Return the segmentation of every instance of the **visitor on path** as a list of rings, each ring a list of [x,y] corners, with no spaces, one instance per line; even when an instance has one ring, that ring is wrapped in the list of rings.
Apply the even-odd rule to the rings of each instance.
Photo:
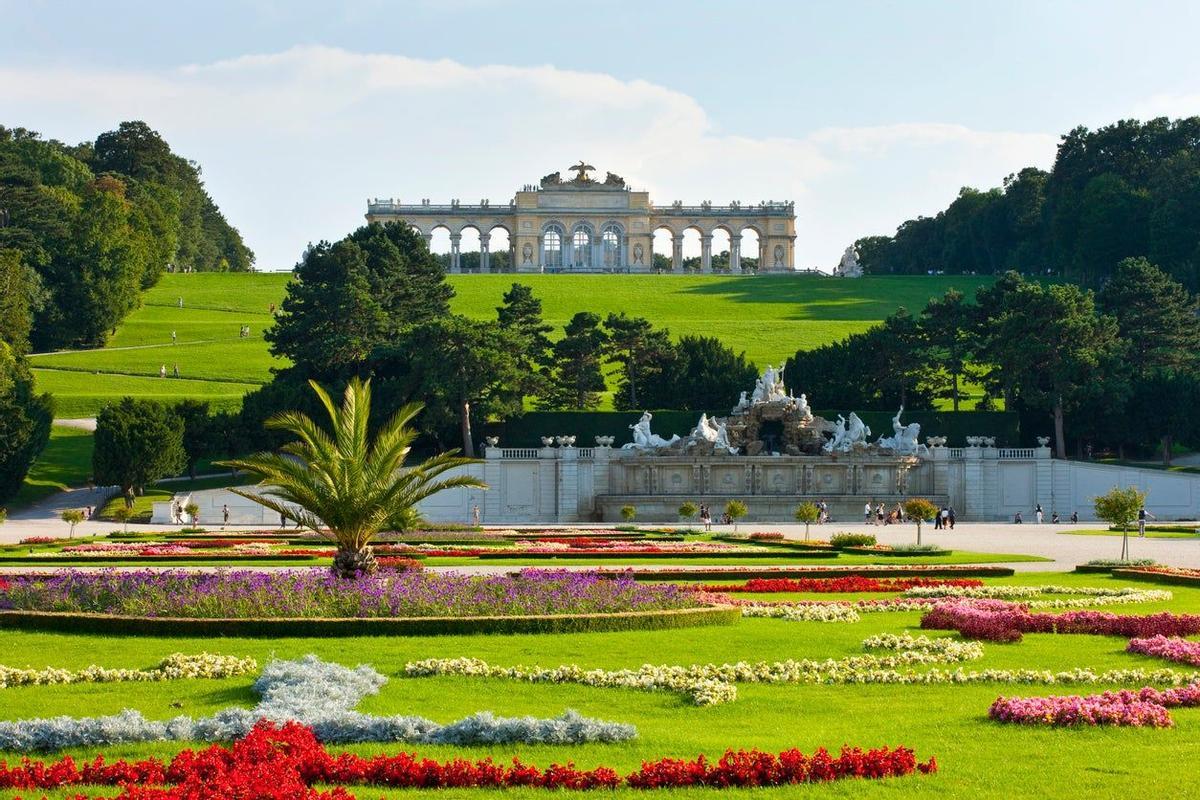
[[[936,530],[942,529],[943,525],[943,521],[946,517],[943,516],[947,510],[943,505],[935,515],[934,528]]]
[[[476,527],[480,526],[481,522],[481,516],[480,509],[477,503],[473,505],[471,515],[472,521],[472,525]]]
[[[184,301],[182,297],[178,297],[177,304],[178,308],[182,309],[184,306]]]
[[[276,304],[272,302],[269,306],[269,313],[274,316],[276,309]]]
[[[227,526],[229,522],[230,512],[227,504],[224,504],[222,510],[222,519],[223,517],[222,530]]]
[[[1138,522],[1139,538],[1145,538],[1146,522],[1147,518],[1156,519],[1156,517],[1146,509],[1143,504],[1140,508],[1138,514]]]
[[[177,333],[174,329],[171,332],[171,342],[174,346],[177,342]]]
[[[897,523],[902,523],[906,521],[904,510],[902,505],[898,500],[896,507],[894,511],[895,518]]]
[[[956,520],[956,515],[954,510],[951,505],[948,509],[948,519],[949,527],[952,531],[954,529]]]
[[[1042,507],[1039,502],[1035,508],[1035,516],[1037,524],[1042,524],[1044,515]]]
[[[165,379],[167,372],[165,363],[160,366],[160,371],[159,373],[160,377]]]
[[[884,507],[882,502],[879,502],[876,507],[876,525],[878,526],[883,524],[884,518]]]
[[[172,524],[179,524],[179,509],[177,500],[172,499],[170,506],[170,518]]]
[[[870,524],[871,520],[872,512],[872,506],[869,500],[864,506],[864,524]]]
[[[93,506],[90,505],[86,507],[84,512],[86,520],[91,520],[93,515]]]
[[[173,366],[173,378],[180,378],[180,373],[179,368],[176,362]]]
[[[1070,520],[1071,524],[1078,524],[1079,519],[1077,511],[1073,511]]]
[[[704,527],[704,531],[711,531],[711,516],[709,508],[705,503],[700,505],[699,513],[700,521]]]
[[[1060,521],[1060,516],[1058,512],[1054,510],[1051,517],[1051,524],[1059,524],[1061,520]]]
[[[1023,524],[1023,519],[1021,511],[1017,511],[1014,518],[1014,524]]]
[[[279,517],[280,515],[280,528],[283,529],[287,527],[287,519],[286,514],[281,511]]]
[[[828,504],[822,499],[818,502],[819,512],[818,524],[823,524],[829,521]]]

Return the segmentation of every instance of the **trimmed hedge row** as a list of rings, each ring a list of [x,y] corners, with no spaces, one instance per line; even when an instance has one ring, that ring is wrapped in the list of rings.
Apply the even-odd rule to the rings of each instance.
[[[541,437],[547,435],[576,435],[580,447],[591,447],[597,434],[615,436],[618,445],[631,441],[630,426],[638,421],[641,411],[552,411],[548,412],[530,412],[503,422],[485,424],[483,434],[500,437],[500,446],[508,448],[539,448]],[[921,424],[922,434],[948,436],[950,446],[964,446],[967,435],[995,435],[1000,446],[1017,446],[1021,445],[1018,413],[1013,412],[949,411],[906,411],[903,420],[906,424],[917,422]],[[666,438],[674,434],[685,436],[692,432],[701,411],[658,410],[654,412],[654,432]],[[894,410],[865,411],[854,409],[814,410],[814,414],[830,420],[853,411],[875,432],[889,433]],[[711,416],[727,417],[733,404],[731,399],[730,407],[706,411]]]
[[[322,637],[561,633],[666,629],[735,624],[742,616],[739,608],[726,606],[712,606],[703,608],[603,614],[515,616],[509,617],[473,617],[292,619],[204,619],[133,617],[99,614],[22,611],[0,611],[0,628],[78,633],[97,633],[110,635],[275,637],[282,636]]]
[[[1113,577],[1117,577],[1162,584],[1195,587],[1200,586],[1200,577],[1186,575],[1168,574],[1136,568],[1113,568],[1111,572]]]
[[[938,557],[951,554],[953,551],[949,549],[931,550],[901,550],[883,551],[868,547],[859,547],[850,546],[842,548],[842,552],[887,557]]]
[[[568,560],[589,559],[610,560],[616,562],[630,558],[669,559],[702,559],[711,560],[728,559],[739,560],[749,558],[783,559],[836,557],[837,553],[828,551],[795,549],[759,552],[697,552],[693,553],[681,552],[611,554],[602,554],[594,552],[577,552],[565,551],[552,553],[502,552],[481,554],[475,557],[482,560],[559,559]]]
[[[683,569],[667,571],[630,569],[620,574],[628,574],[640,581],[724,580],[742,581],[757,578],[826,578],[851,576],[872,577],[1010,577],[1016,573],[1012,567],[986,566],[965,566],[947,565],[942,567],[890,566],[877,568],[845,566],[836,566],[825,568],[778,568],[760,569],[748,568],[731,570]]]

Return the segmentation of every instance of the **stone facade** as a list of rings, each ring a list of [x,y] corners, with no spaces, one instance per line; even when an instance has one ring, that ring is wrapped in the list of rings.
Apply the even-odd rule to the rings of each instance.
[[[794,271],[795,220],[794,203],[771,201],[748,206],[735,201],[721,207],[713,204],[685,205],[680,201],[664,207],[652,204],[648,192],[631,190],[619,176],[609,173],[604,181],[593,180],[581,163],[576,179],[563,180],[557,172],[547,176],[537,185],[527,185],[506,205],[494,205],[485,199],[472,206],[453,199],[448,205],[436,205],[424,200],[417,204],[404,204],[394,199],[369,201],[366,219],[370,222],[403,221],[417,229],[429,242],[435,229],[445,228],[451,236],[450,272],[461,272],[460,245],[463,231],[473,227],[480,235],[480,271],[488,271],[492,231],[498,227],[508,232],[510,262],[516,272],[653,272],[653,240],[656,230],[666,230],[672,237],[672,268],[677,272],[683,269],[683,236],[688,229],[698,231],[701,244],[701,272],[712,272],[712,234],[721,229],[730,236],[730,272],[741,273],[743,231],[752,230],[758,237],[758,252],[743,254],[757,258],[760,272]]]

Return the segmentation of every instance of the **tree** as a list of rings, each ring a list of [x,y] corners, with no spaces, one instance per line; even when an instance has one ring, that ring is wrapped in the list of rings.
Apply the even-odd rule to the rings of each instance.
[[[635,506],[631,505],[626,505],[621,507],[620,512],[622,518],[626,523],[630,523],[635,519],[637,511]]]
[[[748,511],[747,506],[743,502],[736,500],[730,500],[725,504],[724,512],[733,521],[734,532],[736,532],[739,519],[747,515]]]
[[[545,395],[539,399],[538,406],[545,409],[587,410],[598,406],[600,393],[605,391],[606,385],[602,368],[602,358],[607,337],[600,325],[600,318],[592,312],[578,312],[565,327],[564,336],[553,345],[553,365]]]
[[[69,538],[73,538],[73,534],[76,526],[85,519],[84,513],[78,509],[68,509],[61,512],[60,519],[69,525]]]
[[[190,524],[194,526],[198,524],[198,516],[200,509],[199,505],[194,502],[190,502],[184,506],[184,512],[187,516]]]
[[[1057,457],[1066,458],[1064,419],[1089,393],[1098,390],[1095,380],[1096,371],[1121,362],[1125,347],[1118,337],[1115,318],[1096,315],[1093,294],[1071,284],[1043,285],[1028,282],[1017,290],[1014,305],[988,321],[986,331],[988,342],[986,351],[997,368],[1007,372],[1023,402],[1051,413],[1054,423]],[[1110,383],[1102,388],[1110,393],[1115,387]]]
[[[809,531],[810,525],[818,521],[820,517],[820,510],[816,505],[810,501],[806,501],[797,507],[794,514],[796,520],[805,525],[805,541],[809,540]]]
[[[906,517],[915,521],[917,528],[917,545],[922,545],[922,528],[924,521],[934,518],[938,513],[937,506],[925,498],[912,498],[905,501],[903,505]]]
[[[186,458],[186,470],[192,479],[196,479],[196,464],[200,458],[211,455],[214,449],[212,420],[209,402],[187,399],[173,405],[173,413],[183,421],[182,443]]]
[[[937,397],[947,397],[952,400],[953,411],[958,411],[960,404],[960,378],[966,374],[973,349],[973,339],[971,321],[972,314],[964,302],[962,293],[950,288],[941,298],[931,299],[926,306],[918,323],[919,334],[925,345],[924,356],[933,362],[950,377],[950,386],[935,393]]]
[[[677,512],[680,518],[685,522],[689,522],[695,517],[698,512],[696,504],[691,501],[685,501],[678,507]]]
[[[607,334],[608,353],[612,359],[622,365],[622,378],[613,403],[620,409],[635,409],[642,408],[638,389],[655,375],[664,372],[663,358],[673,353],[668,331],[654,330],[652,324],[644,318],[629,318],[622,312],[618,314],[610,313],[603,323]]]
[[[1195,373],[1155,369],[1143,380],[1135,382],[1129,407],[1152,410],[1136,416],[1135,432],[1144,437],[1143,441],[1157,441],[1160,446],[1163,465],[1169,466],[1172,460],[1174,444],[1178,441],[1187,444],[1200,440],[1200,427],[1197,423],[1195,404],[1200,395],[1200,376]],[[1129,415],[1120,415],[1120,420],[1128,425]]]
[[[351,577],[377,569],[369,544],[390,518],[441,491],[454,487],[487,488],[480,480],[466,474],[442,478],[445,473],[479,462],[458,456],[455,450],[406,466],[405,462],[416,434],[409,424],[421,410],[420,404],[405,405],[371,437],[368,432],[371,403],[370,380],[350,379],[340,409],[317,382],[309,382],[328,415],[328,430],[303,413],[287,411],[272,418],[266,425],[296,437],[278,452],[266,452],[221,463],[261,476],[262,493],[238,489],[230,490],[296,521],[299,525],[332,540],[337,546],[332,568],[340,577]]]
[[[19,490],[29,469],[48,441],[53,417],[53,405],[49,395],[37,393],[26,359],[15,354],[7,342],[0,340],[0,505],[14,497]]]
[[[115,509],[112,513],[113,519],[122,525],[122,529],[124,533],[128,533],[128,521],[134,517],[134,512],[132,506],[124,505]]]
[[[1168,369],[1195,368],[1200,357],[1200,305],[1184,286],[1144,258],[1129,258],[1120,262],[1098,296],[1098,306],[1116,319],[1121,336],[1131,343],[1129,360],[1136,377],[1144,380],[1150,370],[1158,368]]]
[[[358,229],[335,244],[323,242],[309,248],[297,268],[274,326],[265,333],[273,354],[291,359],[301,377],[345,378],[358,373],[368,355],[412,327],[447,315],[453,291],[445,281],[444,271],[429,252],[421,235],[404,223],[370,224]]]
[[[97,483],[120,486],[125,497],[126,507],[132,507],[135,494],[140,494],[145,486],[165,477],[181,473],[188,462],[183,443],[183,420],[164,404],[127,397],[117,403],[104,406],[98,414],[94,438],[93,471]]]
[[[1115,487],[1105,494],[1094,499],[1095,512],[1098,518],[1122,529],[1122,540],[1121,561],[1128,561],[1129,557],[1128,527],[1137,520],[1139,512],[1144,505],[1147,494],[1133,487],[1124,488]]]
[[[514,282],[510,290],[504,294],[502,305],[496,308],[500,327],[519,336],[523,345],[518,360],[521,371],[525,374],[522,391],[522,395],[539,395],[544,391],[545,371],[549,368],[551,344],[546,335],[554,329],[542,319],[542,302],[534,296],[530,287]]]
[[[684,336],[673,346],[670,358],[661,375],[650,384],[644,384],[644,405],[649,408],[672,408],[682,410],[706,410],[731,406],[737,401],[740,391],[753,384],[758,374],[756,367],[747,361],[744,352],[738,353],[715,337],[695,336]]]
[[[522,372],[519,360],[522,341],[514,332],[501,328],[497,323],[475,321],[453,314],[415,327],[377,359],[376,375],[404,375],[412,396],[424,398],[432,425],[443,425],[457,420],[464,454],[472,458],[475,453],[472,430],[473,417],[480,419],[517,415],[522,412]]]

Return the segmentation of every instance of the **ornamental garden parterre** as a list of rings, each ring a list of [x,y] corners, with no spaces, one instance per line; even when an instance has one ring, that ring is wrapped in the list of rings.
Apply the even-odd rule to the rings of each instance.
[[[213,571],[63,568],[0,577],[0,622],[7,648],[0,666],[0,788],[6,796],[347,798],[446,788],[483,794],[514,787],[627,794],[666,789],[691,793],[756,787],[783,796],[796,784],[860,783],[866,797],[889,785],[943,796],[996,796],[996,773],[1053,795],[1052,784],[992,760],[998,744],[1069,772],[1074,759],[1105,759],[1117,748],[1138,748],[1153,762],[1165,735],[1200,742],[1200,589],[1097,574],[1006,575],[1004,568],[940,566],[675,568],[673,572],[505,567],[495,574],[471,575],[430,569],[411,562],[350,581],[322,569],[229,567]],[[609,627],[508,630],[506,619],[616,619]],[[292,620],[312,627],[282,635],[232,627],[243,620]],[[358,626],[401,619],[470,627],[372,632]],[[1064,737],[1048,752],[1034,731],[1056,727]],[[718,614],[662,624],[655,615]],[[629,534],[624,544],[643,548],[645,538]],[[167,627],[141,630],[146,619]]]

